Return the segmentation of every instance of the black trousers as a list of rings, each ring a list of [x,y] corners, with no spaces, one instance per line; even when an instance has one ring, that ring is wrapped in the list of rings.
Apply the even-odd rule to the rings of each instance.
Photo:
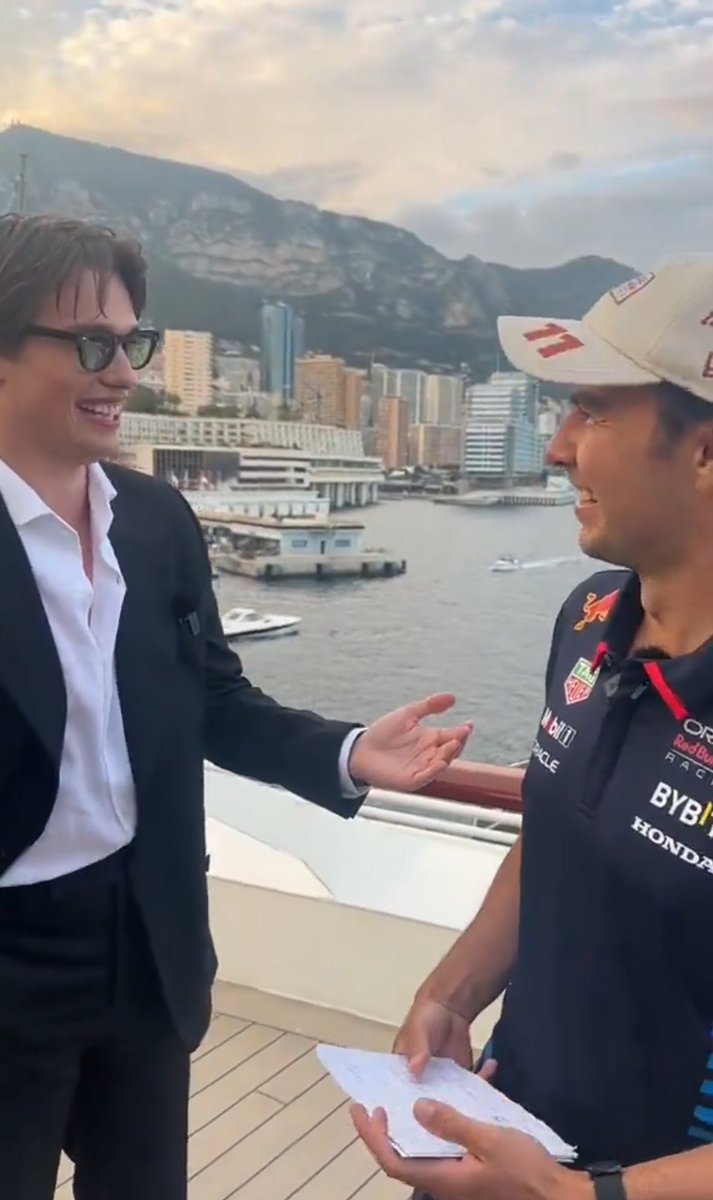
[[[62,1149],[75,1163],[74,1196],[78,1200],[186,1200],[187,1117],[190,1055],[173,1028],[162,998],[138,912],[132,902],[126,876],[126,852],[56,881],[23,887],[0,888],[0,1194],[12,1200],[52,1200]]]

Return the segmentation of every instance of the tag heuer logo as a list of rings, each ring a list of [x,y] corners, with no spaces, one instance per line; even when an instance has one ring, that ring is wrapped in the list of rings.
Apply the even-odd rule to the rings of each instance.
[[[582,702],[588,698],[598,677],[599,670],[593,671],[590,662],[584,658],[580,658],[570,672],[564,682],[565,699],[568,705]]]

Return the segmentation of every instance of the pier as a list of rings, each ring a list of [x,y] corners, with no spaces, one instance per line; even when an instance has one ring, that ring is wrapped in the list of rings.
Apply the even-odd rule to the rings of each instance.
[[[576,497],[576,492],[565,478],[557,476],[551,476],[546,487],[506,488],[502,490],[478,490],[457,495],[438,496],[433,498],[433,503],[469,508],[487,508],[507,506],[530,506],[551,507],[574,504]]]
[[[406,561],[393,556],[384,548],[362,548],[363,524],[358,521],[319,515],[313,517],[261,516],[205,510],[197,514],[206,534],[213,566],[224,573],[268,580],[287,578],[389,577],[406,573]]]
[[[463,508],[488,508],[510,506],[535,506],[548,507],[561,506],[573,503],[573,499],[548,493],[544,491],[525,491],[493,492],[478,492],[457,496],[441,496],[433,498],[433,503],[438,504],[455,506]]]

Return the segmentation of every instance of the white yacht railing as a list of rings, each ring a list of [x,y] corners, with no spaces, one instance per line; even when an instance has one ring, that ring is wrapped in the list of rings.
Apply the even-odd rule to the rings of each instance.
[[[417,795],[383,791],[374,789],[369,794],[360,812],[361,818],[458,837],[504,845],[513,845],[519,836],[521,824],[520,814],[481,806]]]

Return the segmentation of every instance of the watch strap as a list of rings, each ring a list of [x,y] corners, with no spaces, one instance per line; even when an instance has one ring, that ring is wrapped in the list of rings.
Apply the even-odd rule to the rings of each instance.
[[[592,1174],[595,1200],[627,1200],[627,1195],[621,1171],[613,1173]]]

